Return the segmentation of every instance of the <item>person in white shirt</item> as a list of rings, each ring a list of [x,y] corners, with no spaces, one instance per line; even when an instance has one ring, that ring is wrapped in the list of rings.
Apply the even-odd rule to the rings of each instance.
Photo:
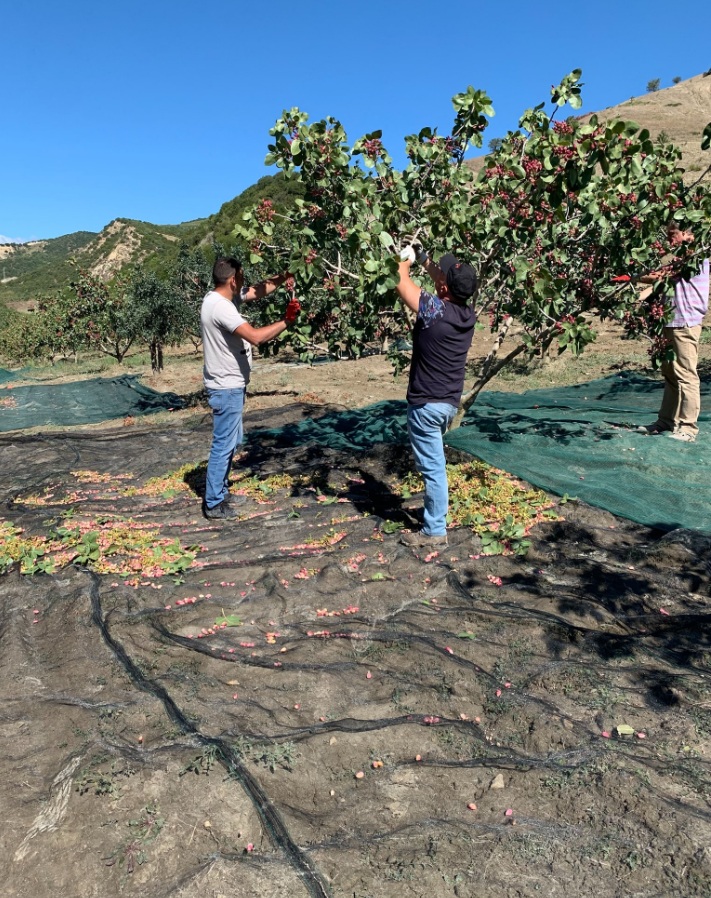
[[[250,377],[252,361],[252,347],[276,338],[297,318],[301,307],[296,299],[290,302],[284,319],[261,328],[254,328],[240,314],[242,303],[269,295],[287,280],[289,274],[281,274],[249,288],[244,287],[242,264],[234,258],[217,258],[213,268],[214,289],[203,298],[200,317],[204,357],[203,377],[213,415],[213,439],[208,463],[203,513],[207,519],[229,519],[238,516],[235,506],[244,501],[244,497],[229,495],[228,480],[234,453],[243,440],[242,417],[246,390]]]

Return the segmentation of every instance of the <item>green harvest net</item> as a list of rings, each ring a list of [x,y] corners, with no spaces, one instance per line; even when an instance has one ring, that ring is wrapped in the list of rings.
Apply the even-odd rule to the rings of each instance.
[[[709,437],[710,411],[703,411],[699,422],[701,430],[697,443],[681,443],[662,435],[654,437],[629,431],[628,426],[654,422],[662,396],[662,381],[625,373],[570,387],[530,391],[520,394],[484,391],[466,417],[464,426],[447,434],[446,443],[554,493],[571,495],[634,521],[667,530],[682,527],[711,532],[711,441]],[[406,403],[387,400],[358,410],[333,413],[275,430],[252,433],[252,439],[274,438],[278,445],[301,445],[312,440],[335,449],[362,451],[379,442],[406,443]],[[711,383],[702,383],[702,408],[711,407]]]
[[[184,402],[178,395],[171,393],[160,393],[139,383],[137,375],[123,375],[115,378],[102,378],[49,385],[24,385],[0,391],[0,432],[50,425],[69,426],[95,423],[128,416],[139,416],[176,408],[183,408]]]
[[[0,384],[6,383],[12,381],[17,381],[27,379],[24,374],[31,369],[29,368],[23,368],[14,371],[0,368]]]

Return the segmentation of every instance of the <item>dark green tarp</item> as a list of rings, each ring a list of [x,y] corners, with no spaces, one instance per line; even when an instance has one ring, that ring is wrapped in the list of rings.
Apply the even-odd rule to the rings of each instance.
[[[559,495],[566,493],[640,523],[666,529],[682,527],[711,532],[711,383],[702,384],[701,432],[696,443],[685,444],[663,436],[647,436],[630,431],[628,426],[654,422],[663,391],[661,380],[625,373],[570,387],[531,391],[523,393],[483,392],[462,427],[447,434],[446,443]],[[260,434],[274,437],[280,445],[299,445],[313,440],[338,450],[366,450],[377,442],[404,443],[407,439],[404,401],[386,401],[356,410],[334,413]]]
[[[160,393],[141,384],[137,375],[123,375],[115,378],[101,378],[50,385],[26,385],[0,391],[0,432],[50,425],[69,426],[95,423],[128,416],[140,416],[174,408],[183,408],[184,402],[178,395],[171,393]]]
[[[648,436],[630,431],[628,426],[655,422],[663,391],[662,381],[627,373],[575,386],[532,391],[521,394],[493,392],[483,394],[467,418],[468,426],[449,433],[446,442],[552,492],[577,496],[591,504],[641,523],[665,529],[683,527],[711,532],[711,383],[702,384],[702,413],[699,422],[701,432],[696,443],[682,443],[664,435]]]
[[[25,379],[25,372],[29,371],[29,368],[25,368],[14,371],[0,368],[0,384],[7,383],[7,382],[23,380]]]

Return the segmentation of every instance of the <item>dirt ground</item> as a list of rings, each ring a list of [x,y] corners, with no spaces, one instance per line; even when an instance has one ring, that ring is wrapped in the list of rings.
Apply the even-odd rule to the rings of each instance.
[[[145,565],[131,577],[78,565],[28,577],[14,568],[0,577],[0,672],[2,679],[0,788],[3,895],[23,898],[133,895],[226,898],[249,896],[455,896],[462,898],[552,896],[711,896],[711,641],[711,538],[690,532],[661,534],[576,502],[554,508],[556,520],[533,527],[528,556],[486,556],[470,528],[452,530],[448,550],[420,558],[401,546],[385,522],[414,525],[421,496],[403,497],[399,486],[411,465],[407,450],[386,446],[360,456],[307,446],[296,450],[265,439],[253,440],[237,471],[254,476],[241,521],[210,524],[200,517],[199,478],[184,488],[149,480],[207,457],[211,423],[198,417],[154,425],[0,437],[2,517],[31,536],[124,524],[135,534],[148,525],[196,553],[193,567],[156,578]],[[279,396],[276,408],[256,409],[257,395],[246,418],[247,430],[283,425],[330,408]],[[357,383],[335,384],[315,368],[309,390],[347,400]]]

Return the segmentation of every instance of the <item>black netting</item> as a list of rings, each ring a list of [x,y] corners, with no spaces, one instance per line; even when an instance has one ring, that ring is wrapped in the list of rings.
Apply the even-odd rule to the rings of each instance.
[[[557,509],[565,519],[535,526],[529,556],[482,556],[480,539],[465,527],[451,532],[449,549],[419,559],[381,529],[384,521],[414,525],[420,503],[396,488],[411,465],[407,449],[382,443],[357,452],[309,443],[293,448],[255,431],[295,423],[301,408],[246,416],[252,438],[236,472],[249,495],[242,520],[217,525],[200,517],[201,467],[209,446],[210,424],[1,438],[3,519],[29,536],[62,538],[62,531],[105,532],[127,518],[153,548],[191,550],[197,565],[156,572],[146,554],[131,573],[100,572],[92,561],[29,576],[12,569],[0,577],[0,664],[5,695],[3,733],[8,741],[0,784],[10,894],[203,894],[531,896],[596,889],[605,895],[706,895],[711,882],[705,851],[709,839],[711,630],[709,537],[686,530],[665,535],[576,502]],[[180,468],[189,488],[177,490],[175,478],[148,482]]]

